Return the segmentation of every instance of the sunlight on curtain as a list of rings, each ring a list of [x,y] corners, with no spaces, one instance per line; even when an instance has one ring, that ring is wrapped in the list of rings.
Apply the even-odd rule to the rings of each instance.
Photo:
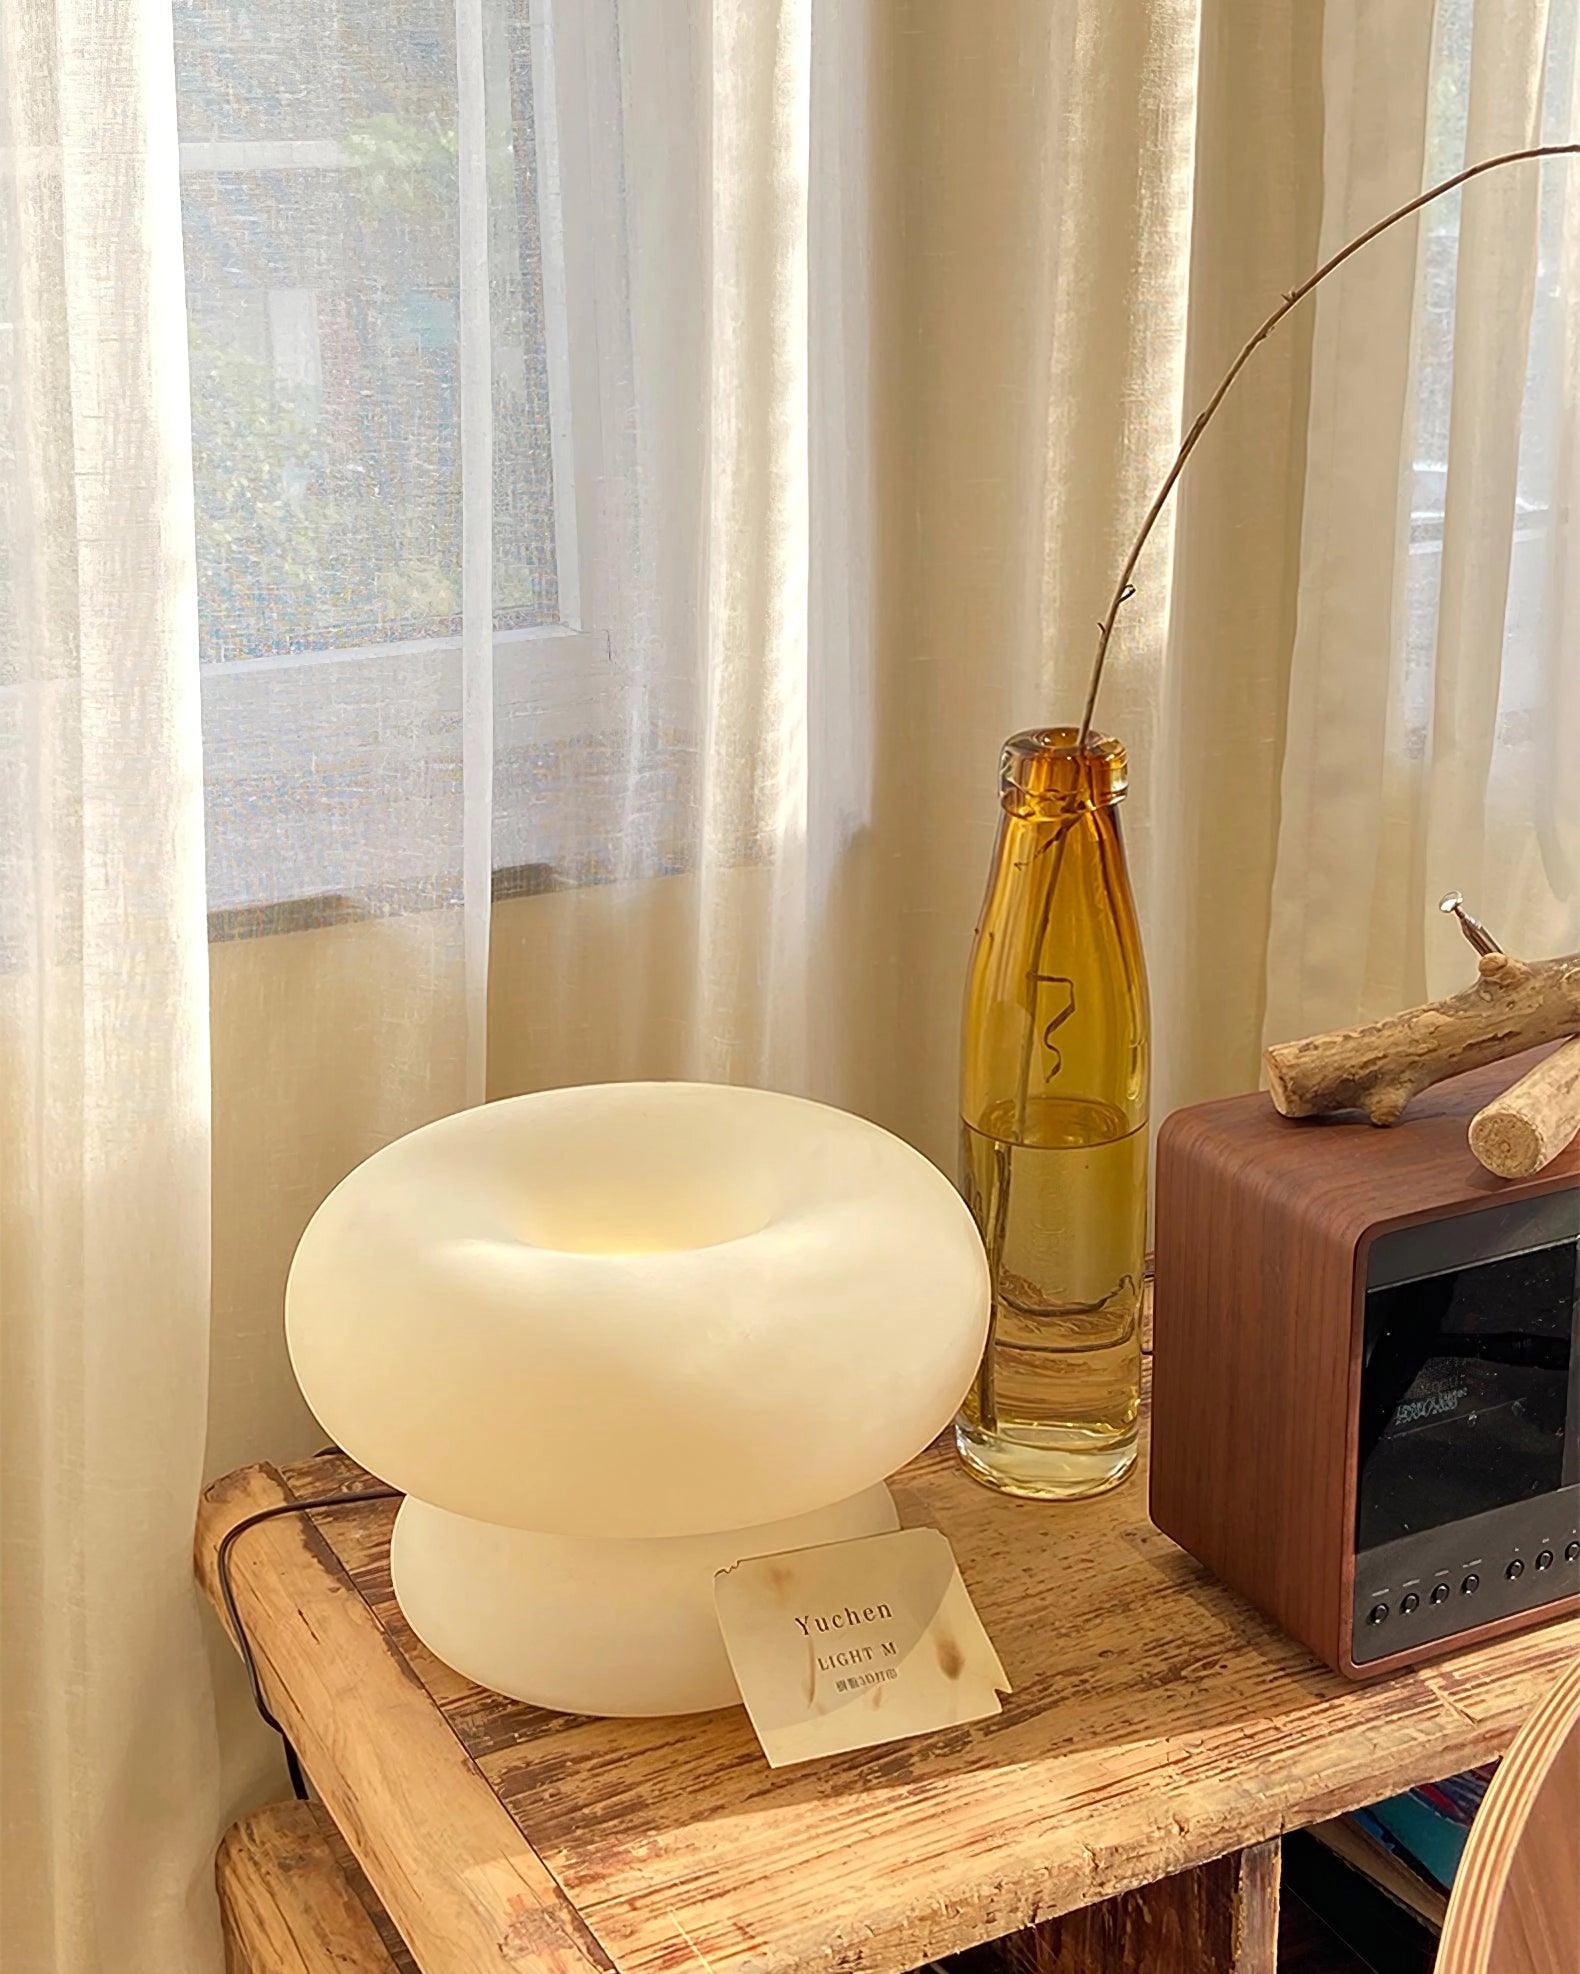
[[[1081,670],[1124,531],[1177,440],[1188,289],[1197,24],[1195,0],[1124,10],[785,1],[747,9],[625,1],[555,12],[570,301],[573,414],[596,431],[596,502],[580,528],[584,622],[609,636],[610,695],[622,708],[613,774],[581,808],[560,805],[561,855],[604,883],[502,904],[495,913],[490,1086],[497,1092],[619,1074],[699,1074],[778,1084],[864,1110],[952,1166],[960,983],[996,819],[998,745],[1014,728],[1078,712]],[[1137,751],[1136,856],[1150,870],[1149,786],[1166,619],[1166,532],[1160,570],[1136,615],[1138,651],[1106,710]]]
[[[6,1967],[74,1974],[218,1966],[209,1859],[221,1823],[214,1713],[189,1559],[193,1511],[202,1473],[209,1349],[210,1112],[196,607],[181,248],[168,0],[5,0],[0,6],[0,1834],[0,1891]]]

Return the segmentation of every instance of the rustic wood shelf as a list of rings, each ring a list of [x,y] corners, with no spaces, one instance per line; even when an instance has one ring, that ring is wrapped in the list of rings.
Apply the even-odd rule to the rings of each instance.
[[[227,1974],[420,1974],[328,1816],[317,1805],[292,1801],[261,1808],[242,1817],[227,1834],[216,1859],[216,1880],[224,1928]]]
[[[280,1517],[245,1532],[232,1551],[233,1584],[269,1701],[292,1737],[317,1792],[425,1974],[468,1974],[483,1967],[777,1973],[828,1967],[891,1974],[1065,1914],[1080,1914],[1040,1935],[1037,1966],[1056,1974],[1100,1942],[1104,1969],[1252,1973],[1273,1967],[1278,1834],[1499,1755],[1580,1647],[1580,1620],[1554,1624],[1362,1687],[1341,1681],[1210,1578],[1147,1521],[1144,1473],[1088,1505],[1045,1507],[1008,1501],[971,1482],[941,1444],[924,1453],[895,1483],[905,1519],[944,1530],[1015,1689],[997,1720],[791,1770],[769,1771],[740,1709],[671,1721],[594,1720],[546,1714],[481,1690],[439,1664],[411,1636],[392,1597],[387,1560],[392,1503]],[[214,1598],[216,1549],[226,1530],[257,1508],[369,1484],[352,1462],[330,1455],[283,1469],[245,1468],[208,1491],[197,1532],[198,1573]]]

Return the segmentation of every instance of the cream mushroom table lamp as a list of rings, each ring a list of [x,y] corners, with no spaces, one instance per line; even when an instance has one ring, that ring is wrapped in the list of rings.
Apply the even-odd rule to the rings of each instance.
[[[489,1104],[434,1122],[387,1146],[350,1174],[319,1208],[299,1245],[287,1288],[288,1347],[305,1396],[338,1445],[404,1493],[391,1548],[394,1591],[409,1624],[436,1655],[477,1682],[545,1707],[594,1714],[672,1714],[729,1705],[739,1697],[713,1612],[713,1574],[746,1557],[886,1531],[898,1525],[885,1480],[949,1423],[982,1355],[990,1301],[986,1259],[966,1205],[930,1161],[875,1125],[824,1105],[758,1090],[684,1082],[565,1088]]]

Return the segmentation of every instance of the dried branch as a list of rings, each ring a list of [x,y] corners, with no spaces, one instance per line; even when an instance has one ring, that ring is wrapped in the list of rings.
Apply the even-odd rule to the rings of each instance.
[[[1439,1081],[1580,1031],[1580,954],[1529,964],[1497,951],[1481,957],[1477,982],[1464,992],[1355,1028],[1326,1033],[1269,1048],[1263,1056],[1274,1106],[1285,1117],[1307,1117],[1351,1108],[1363,1110],[1375,1125],[1395,1123],[1412,1096]]]
[[[1530,1176],[1552,1161],[1580,1132],[1580,1040],[1572,1040],[1558,1048],[1474,1116],[1469,1127],[1470,1148],[1483,1167],[1498,1176],[1511,1179]]]
[[[1087,748],[1106,661],[1119,609],[1129,590],[1141,554],[1192,452],[1248,360],[1281,321],[1330,274],[1382,233],[1445,194],[1483,174],[1520,161],[1580,154],[1580,142],[1529,147],[1486,158],[1438,183],[1367,228],[1328,259],[1298,287],[1288,292],[1241,349],[1222,381],[1191,426],[1143,522],[1126,559],[1101,625],[1077,743],[1081,750]]]

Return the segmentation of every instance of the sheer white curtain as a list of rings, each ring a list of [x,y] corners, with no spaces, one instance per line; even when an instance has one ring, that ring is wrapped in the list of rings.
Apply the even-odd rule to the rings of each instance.
[[[0,1698],[0,1958],[29,1974],[219,1968],[211,1860],[223,1824],[248,1796],[283,1793],[276,1746],[249,1715],[233,1658],[194,1595],[189,1554],[198,1492],[207,1474],[319,1444],[280,1348],[283,1273],[304,1219],[348,1167],[398,1132],[483,1095],[489,896],[494,611],[533,630],[547,578],[537,533],[521,527],[494,553],[492,457],[511,474],[501,504],[531,504],[537,460],[517,274],[491,282],[493,234],[509,242],[532,215],[489,193],[485,90],[509,86],[511,48],[486,50],[481,9],[256,9],[163,0],[0,0]],[[490,329],[514,303],[518,328],[490,358]]]
[[[1580,185],[1570,160],[1486,178],[1423,215],[1416,238],[1392,236],[1350,267],[1318,297],[1297,631],[1292,658],[1266,1020],[1270,1040],[1386,1011],[1467,981],[1472,961],[1435,901],[1460,888],[1510,949],[1541,956],[1580,945],[1580,794],[1571,768],[1580,753],[1580,636],[1573,523],[1580,442]],[[1575,8],[1542,0],[1443,0],[1394,8],[1327,7],[1324,249],[1471,158],[1580,132]]]
[[[1014,728],[1076,712],[1095,619],[1125,530],[1178,437],[1189,288],[1198,23],[1195,0],[1127,7],[868,5],[802,0],[745,8],[624,3],[554,11],[571,305],[573,373],[599,372],[573,408],[597,434],[582,541],[585,621],[609,637],[610,774],[557,814],[557,863],[597,881],[495,910],[490,1086],[499,1092],[591,1076],[694,1073],[774,1082],[860,1108],[952,1162],[959,986],[996,820],[997,749]],[[1135,609],[1136,647],[1106,710],[1144,764],[1155,750],[1167,592],[1161,577]],[[1146,868],[1152,829],[1143,777],[1134,835]]]
[[[0,1147],[0,1571],[0,1759],[3,1955],[18,1971],[216,1965],[208,1857],[219,1806],[215,1724],[188,1556],[207,1409],[209,1253],[209,1059],[197,626],[181,245],[168,0],[10,0],[0,11],[0,404]]]

